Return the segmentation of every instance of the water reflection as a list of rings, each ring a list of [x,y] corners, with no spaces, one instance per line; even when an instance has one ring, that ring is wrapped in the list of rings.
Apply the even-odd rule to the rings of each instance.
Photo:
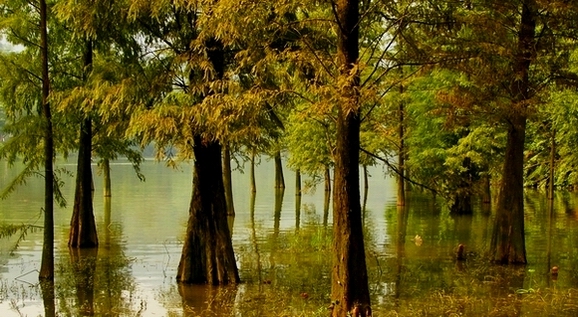
[[[41,290],[44,309],[44,317],[52,317],[56,316],[55,296],[55,292],[54,281],[44,281],[40,283]]]
[[[178,287],[180,295],[182,299],[183,311],[183,317],[204,316],[232,316],[233,309],[237,291],[237,286],[218,287],[199,285],[191,285],[179,284]]]
[[[61,234],[57,250],[58,262],[56,293],[51,295],[50,288],[32,287],[13,278],[33,270],[38,263],[41,232],[30,232],[13,257],[1,253],[0,290],[7,284],[7,293],[0,301],[2,316],[114,316],[325,316],[329,302],[331,259],[331,193],[321,190],[284,201],[284,195],[296,195],[293,188],[275,191],[262,181],[256,194],[249,191],[249,178],[239,173],[233,175],[237,216],[231,224],[235,250],[243,284],[235,288],[185,287],[175,283],[174,278],[190,203],[190,173],[166,169],[160,164],[148,163],[143,166],[148,183],[141,183],[132,174],[130,165],[115,165],[116,179],[113,200],[96,198],[95,207],[101,243],[97,254],[76,254],[65,247],[70,213],[62,210],[57,213],[57,229]],[[536,191],[526,191],[526,233],[529,263],[526,267],[509,268],[489,265],[484,257],[490,235],[492,215],[488,210],[489,204],[476,204],[473,216],[450,217],[447,208],[432,196],[415,190],[408,194],[406,207],[397,207],[393,195],[395,182],[375,177],[368,179],[372,190],[367,192],[364,230],[370,287],[375,314],[381,316],[513,316],[572,316],[578,313],[575,303],[578,299],[578,226],[578,195],[574,193],[558,193],[553,201],[547,201],[545,195]],[[32,184],[0,204],[0,215],[4,221],[20,224],[37,217],[39,208],[32,198],[37,196],[42,203],[42,187]],[[455,262],[455,248],[460,243],[466,244],[467,261]],[[274,175],[270,170],[258,165],[257,176]],[[554,264],[560,268],[556,280],[549,271]],[[15,299],[19,312],[9,306],[8,299]],[[420,246],[415,243],[416,234],[424,240]],[[547,304],[537,296],[544,298],[561,305]],[[21,299],[25,289],[27,298]]]

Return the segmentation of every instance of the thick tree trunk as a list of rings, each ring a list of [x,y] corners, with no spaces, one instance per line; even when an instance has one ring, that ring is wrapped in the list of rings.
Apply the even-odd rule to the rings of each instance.
[[[39,274],[39,279],[53,283],[54,277],[54,178],[53,162],[54,152],[54,141],[52,127],[52,118],[50,106],[48,99],[50,90],[50,85],[48,65],[47,15],[47,6],[45,0],[40,0],[39,6],[40,12],[41,55],[42,71],[42,112],[44,119],[44,143],[45,193],[44,216],[44,225],[43,242],[41,266]],[[52,301],[55,296],[52,295]],[[54,292],[52,287],[52,294]]]
[[[69,247],[78,248],[88,248],[98,246],[98,240],[94,216],[92,196],[93,198],[93,186],[91,160],[92,150],[92,122],[89,116],[82,121],[80,129],[80,137],[77,169],[75,197],[69,237]],[[84,78],[87,79],[92,67],[93,53],[92,44],[92,40],[86,40],[86,44],[84,58]]]
[[[335,152],[335,166],[333,204],[333,259],[331,297],[333,317],[343,317],[347,316],[364,317],[371,315],[370,301],[361,215],[359,177],[360,118],[359,113],[359,74],[352,70],[357,62],[359,51],[358,45],[359,37],[359,0],[338,0],[335,8],[338,30],[337,58],[342,86],[340,94],[340,103],[338,107],[337,122],[337,142]]]
[[[94,215],[92,199],[92,183],[91,152],[92,146],[91,119],[85,119],[81,127],[80,142],[80,146],[78,156],[75,197],[68,244],[73,248],[90,248],[98,245],[98,240]]]
[[[276,151],[274,156],[275,166],[275,188],[285,188],[284,176],[283,171],[281,155],[280,151]]]
[[[526,263],[524,220],[523,191],[523,156],[526,118],[517,118],[516,123],[509,127],[508,134],[504,167],[498,199],[490,252],[494,261],[501,264],[518,263]]]
[[[522,11],[520,27],[518,35],[518,50],[514,64],[514,78],[511,85],[512,103],[513,108],[507,117],[509,125],[507,135],[507,141],[504,165],[490,249],[490,253],[494,262],[503,264],[516,263],[526,263],[525,235],[524,222],[523,181],[524,149],[526,126],[526,103],[529,98],[529,69],[535,53],[536,4],[535,0],[525,0],[522,4]]]
[[[103,196],[106,197],[111,197],[111,177],[110,160],[108,159],[104,159],[102,163],[103,179]]]
[[[230,150],[228,145],[223,147],[223,178],[225,193],[226,203],[227,209],[227,213],[230,217],[235,215],[234,203],[233,198],[232,182],[231,159]]]
[[[200,136],[195,136],[193,149],[195,158],[193,184],[193,190],[186,236],[177,273],[177,282],[188,284],[223,284],[236,283],[240,281],[227,220],[227,214],[222,174],[221,155],[221,145],[215,141],[203,141]]]

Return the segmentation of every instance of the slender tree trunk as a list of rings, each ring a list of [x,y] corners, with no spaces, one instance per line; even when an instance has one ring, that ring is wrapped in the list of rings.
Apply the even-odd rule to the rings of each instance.
[[[368,177],[369,177],[366,165],[363,165],[363,171],[364,185],[364,189],[362,209],[362,215],[363,223],[365,223],[366,209],[369,188]]]
[[[227,220],[227,214],[222,173],[221,146],[217,141],[203,141],[200,136],[195,136],[193,149],[195,158],[193,182],[193,191],[185,240],[177,272],[177,282],[188,284],[223,284],[236,283],[240,281]]]
[[[41,266],[39,274],[39,279],[46,281],[53,282],[54,278],[54,178],[53,162],[54,152],[54,143],[52,125],[52,118],[50,105],[48,100],[50,89],[50,85],[48,65],[48,50],[47,27],[47,6],[45,0],[40,0],[40,27],[41,43],[40,47],[41,51],[42,75],[42,111],[44,119],[44,144],[45,192],[44,217],[44,223],[43,244]],[[51,292],[54,293],[53,287]]]
[[[301,196],[302,194],[301,178],[301,174],[300,169],[297,169],[296,172],[295,190],[295,194]]]
[[[92,122],[89,115],[81,122],[80,135],[80,139],[77,168],[75,198],[71,223],[69,238],[69,246],[75,248],[88,248],[98,246],[98,241],[92,201],[93,191],[91,159],[92,151]],[[88,76],[92,65],[93,53],[91,40],[86,40],[86,45],[84,57],[84,63],[85,81]]]
[[[535,0],[525,0],[522,4],[522,11],[520,29],[518,35],[518,50],[514,64],[514,78],[511,87],[513,109],[509,112],[506,151],[500,191],[498,198],[496,214],[490,249],[490,253],[494,262],[504,264],[515,263],[526,264],[524,218],[523,183],[524,147],[526,126],[526,102],[529,98],[529,71],[531,62],[534,57],[535,44],[536,8]]]
[[[554,198],[555,172],[555,163],[556,147],[556,143],[555,136],[556,138],[556,133],[554,130],[552,133],[551,149],[550,154],[550,168],[549,172],[548,193],[548,198],[549,200],[553,200]]]
[[[251,191],[252,193],[256,193],[256,187],[255,168],[255,153],[256,152],[252,151],[251,156],[250,179],[250,183]]]
[[[234,203],[233,198],[232,181],[231,160],[230,149],[228,145],[223,147],[223,179],[225,191],[225,195],[227,208],[227,215],[231,216],[235,215]]]
[[[335,9],[338,28],[337,58],[342,86],[340,94],[340,102],[337,115],[337,141],[335,155],[335,164],[333,214],[333,262],[331,296],[333,317],[343,317],[347,316],[364,317],[371,315],[368,281],[361,214],[359,180],[360,119],[359,112],[359,74],[353,70],[359,55],[359,0],[337,0]]]
[[[283,171],[281,155],[280,151],[276,151],[274,156],[275,166],[275,188],[285,188],[284,176]]]
[[[282,188],[278,188],[280,189],[275,189],[274,211],[274,234],[277,238],[280,232],[280,223],[282,208],[284,197],[284,189]]]
[[[104,159],[102,163],[103,177],[103,196],[106,197],[111,197],[111,177],[110,160],[108,159]]]
[[[405,106],[402,100],[399,105],[399,125],[398,129],[399,137],[398,167],[399,174],[397,178],[397,206],[405,206],[405,151],[406,153],[405,144],[405,131],[404,127],[405,123]],[[404,94],[404,88],[403,84],[400,84],[400,94]],[[402,71],[402,78],[403,76],[403,68]]]
[[[325,185],[325,191],[327,192],[331,192],[331,178],[330,169],[326,167],[324,175]]]
[[[301,208],[302,195],[296,195],[295,198],[295,225],[297,232],[300,228]]]

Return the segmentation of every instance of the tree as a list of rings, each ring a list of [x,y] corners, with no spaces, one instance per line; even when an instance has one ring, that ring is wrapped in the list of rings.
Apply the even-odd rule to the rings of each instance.
[[[232,58],[227,37],[223,37],[216,25],[213,16],[222,10],[221,3],[191,5],[175,3],[162,6],[150,6],[146,3],[135,2],[133,7],[135,20],[141,25],[147,43],[161,48],[149,52],[154,58],[142,62],[155,73],[150,79],[156,83],[149,91],[150,97],[134,115],[130,128],[146,143],[155,140],[158,150],[176,145],[179,157],[185,159],[194,157],[192,192],[187,229],[177,272],[177,282],[187,284],[218,284],[239,283],[239,276],[227,220],[227,212],[223,182],[221,141],[227,139],[230,123],[237,120],[233,96],[237,83],[229,77]]]
[[[529,73],[530,67],[536,56],[536,22],[538,11],[536,1],[532,0],[521,1],[521,12],[517,38],[517,48],[511,65],[513,71],[510,89],[512,108],[505,118],[508,122],[507,139],[503,174],[498,198],[494,229],[490,246],[490,252],[495,262],[506,264],[511,263],[526,263],[523,198],[523,182],[524,148],[527,116],[528,102],[532,95]]]
[[[39,274],[40,279],[48,281],[53,281],[54,277],[54,175],[53,165],[54,151],[54,143],[52,127],[52,118],[51,109],[49,101],[50,85],[48,62],[49,57],[47,27],[48,14],[46,0],[40,0],[39,8],[40,14],[40,39],[42,86],[42,112],[44,120],[44,141],[45,195],[44,218],[44,229],[42,259]]]
[[[339,73],[338,81],[340,90],[340,95],[338,100],[335,163],[333,218],[333,259],[331,299],[333,304],[332,311],[332,316],[370,316],[371,312],[361,217],[359,178],[360,115],[359,96],[358,92],[360,81],[358,65],[359,51],[359,0],[339,0],[335,6],[335,18],[338,29],[337,58]]]

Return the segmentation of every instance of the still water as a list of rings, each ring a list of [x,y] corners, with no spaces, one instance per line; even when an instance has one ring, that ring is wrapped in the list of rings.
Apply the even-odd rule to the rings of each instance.
[[[147,181],[140,182],[127,162],[119,161],[112,165],[113,196],[109,201],[102,197],[101,177],[95,177],[95,210],[101,248],[96,251],[76,253],[69,250],[67,244],[71,208],[58,208],[55,215],[56,233],[56,263],[55,312],[60,316],[325,316],[330,302],[331,212],[327,207],[323,185],[299,197],[295,195],[293,173],[285,169],[286,190],[277,194],[273,186],[273,162],[264,160],[257,168],[257,194],[251,196],[248,174],[238,170],[233,175],[236,216],[232,221],[234,246],[243,284],[233,287],[179,286],[174,282],[185,230],[191,191],[191,166],[185,163],[176,170],[150,160],[141,167]],[[512,268],[490,266],[482,259],[490,238],[491,210],[479,205],[472,217],[449,217],[447,207],[424,193],[410,192],[408,205],[404,210],[395,207],[395,181],[384,174],[382,168],[372,168],[365,205],[364,220],[370,284],[375,316],[573,316],[578,314],[578,249],[578,197],[572,193],[558,193],[551,218],[545,196],[538,192],[526,192],[526,229],[529,266]],[[5,224],[34,224],[28,231],[0,239],[0,316],[44,316],[45,304],[37,279],[42,242],[42,220],[43,188],[41,178],[32,179],[0,204],[0,223]],[[4,187],[19,171],[0,161],[0,187]],[[464,263],[454,262],[454,250],[459,243],[466,244],[469,259]],[[65,195],[70,203],[73,198],[73,178],[63,174]],[[553,265],[561,267],[557,278],[549,273]],[[61,163],[58,167],[74,170],[74,164]]]

